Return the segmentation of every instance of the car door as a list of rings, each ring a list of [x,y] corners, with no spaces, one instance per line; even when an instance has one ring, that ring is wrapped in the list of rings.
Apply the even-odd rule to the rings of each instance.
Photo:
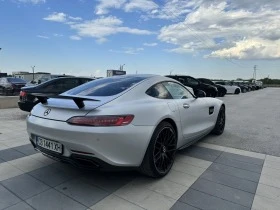
[[[234,93],[236,88],[236,86],[233,86],[233,84],[229,82],[225,82],[225,85],[228,90],[228,93]]]
[[[180,114],[181,129],[183,134],[183,142],[180,143],[179,147],[205,134],[209,127],[209,123],[207,123],[207,119],[209,114],[209,109],[208,105],[203,98],[194,98],[193,96],[185,87],[178,83],[174,82],[164,82],[163,84],[168,91],[169,91],[173,98],[179,110]]]

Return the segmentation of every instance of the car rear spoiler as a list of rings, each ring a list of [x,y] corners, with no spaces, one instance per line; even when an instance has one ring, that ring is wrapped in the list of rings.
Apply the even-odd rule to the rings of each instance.
[[[85,107],[84,101],[101,101],[99,100],[89,98],[85,98],[76,96],[58,95],[41,94],[31,94],[34,96],[43,104],[46,104],[48,100],[48,99],[53,98],[62,99],[66,99],[73,100],[79,109],[81,109]]]

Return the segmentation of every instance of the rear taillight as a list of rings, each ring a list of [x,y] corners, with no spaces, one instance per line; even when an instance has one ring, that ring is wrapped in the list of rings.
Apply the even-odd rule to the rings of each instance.
[[[114,115],[109,115],[105,116],[79,116],[70,118],[67,122],[68,123],[74,125],[93,126],[124,126],[130,124],[134,118],[134,115],[122,115],[118,116]]]
[[[26,96],[26,92],[22,91],[20,91],[20,96],[25,97]]]

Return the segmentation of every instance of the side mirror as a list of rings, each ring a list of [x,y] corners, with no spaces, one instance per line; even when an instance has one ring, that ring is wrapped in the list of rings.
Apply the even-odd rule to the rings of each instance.
[[[201,98],[206,97],[206,93],[205,92],[201,90],[197,90],[196,92],[196,96],[197,98]]]

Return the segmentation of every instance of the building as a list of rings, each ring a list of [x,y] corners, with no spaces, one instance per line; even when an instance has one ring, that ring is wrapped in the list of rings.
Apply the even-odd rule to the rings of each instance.
[[[126,71],[120,70],[107,70],[107,77],[115,76],[126,75]]]
[[[23,72],[19,71],[21,72],[12,72],[12,76],[16,78],[20,78],[28,82],[32,81],[33,80],[37,80],[43,77],[48,77],[52,74],[45,72],[37,72],[33,74],[33,73],[26,72],[22,71]]]

